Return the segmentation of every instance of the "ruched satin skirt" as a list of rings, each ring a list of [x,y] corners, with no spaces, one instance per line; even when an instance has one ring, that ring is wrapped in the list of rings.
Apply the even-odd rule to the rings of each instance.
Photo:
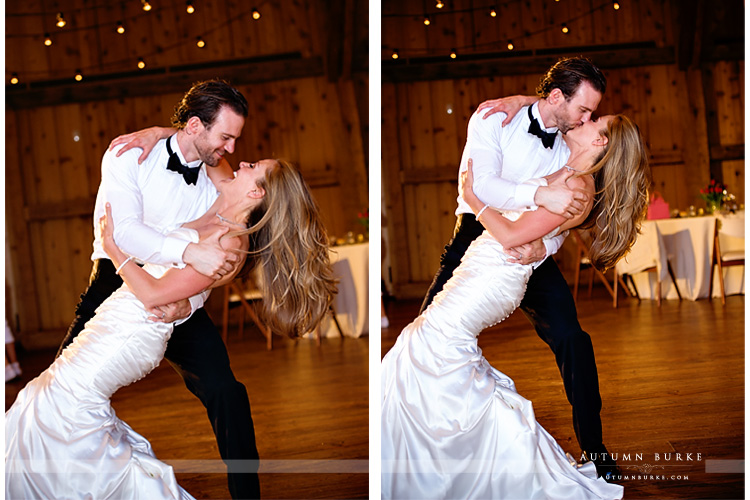
[[[96,315],[74,341],[51,366],[24,388],[6,415],[5,426],[5,499],[193,499],[177,484],[172,467],[156,459],[148,441],[117,417],[109,399],[116,390],[141,378],[154,369],[162,359],[172,330],[171,324],[149,322],[143,306],[124,285],[101,305]]]
[[[471,246],[451,279],[423,314],[406,327],[382,361],[381,470],[382,497],[389,499],[548,499],[570,500],[622,498],[623,488],[597,478],[593,463],[578,467],[547,432],[536,422],[532,404],[517,393],[513,381],[488,363],[477,344],[477,336],[484,329],[508,317],[520,304],[532,267],[506,263],[502,246],[485,232]]]

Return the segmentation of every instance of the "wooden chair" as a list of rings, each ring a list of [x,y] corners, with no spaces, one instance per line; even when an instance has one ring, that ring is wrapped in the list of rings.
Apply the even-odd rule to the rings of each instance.
[[[714,232],[713,245],[709,286],[709,299],[712,299],[714,275],[714,268],[718,266],[718,273],[722,305],[726,305],[725,296],[725,289],[723,268],[740,265],[745,266],[744,237],[744,219],[726,219],[717,219]],[[721,246],[721,241],[724,241],[727,248],[731,247],[733,250],[726,251],[722,251]]]
[[[577,297],[580,279],[581,270],[587,268],[590,270],[589,276],[588,297],[591,298],[593,289],[593,283],[595,274],[601,280],[609,294],[613,297],[613,301],[614,307],[618,307],[616,298],[617,290],[617,281],[619,280],[622,285],[625,292],[630,296],[630,291],[622,277],[615,273],[615,288],[610,285],[606,276],[592,265],[589,258],[590,247],[578,229],[572,229],[570,232],[576,244],[576,266],[574,278],[573,295],[574,301],[577,302]]]
[[[223,287],[223,318],[222,337],[226,345],[228,338],[228,331],[229,311],[230,307],[240,305],[239,336],[242,337],[244,327],[245,313],[247,313],[252,321],[256,324],[266,338],[266,343],[268,351],[272,349],[272,333],[268,327],[261,321],[250,302],[263,299],[262,294],[256,285],[253,276],[248,276],[246,278],[235,280]]]
[[[620,281],[619,278],[630,279],[634,296],[640,301],[640,297],[632,275],[642,272],[653,272],[657,273],[656,293],[657,303],[661,307],[662,291],[662,281],[669,275],[679,299],[682,299],[664,242],[660,232],[656,224],[652,223],[643,225],[642,233],[638,237],[629,254],[619,261],[615,267],[615,271],[618,276],[618,281],[625,286],[626,281]],[[615,293],[614,300],[617,308],[617,294]],[[617,280],[614,288],[617,290]]]

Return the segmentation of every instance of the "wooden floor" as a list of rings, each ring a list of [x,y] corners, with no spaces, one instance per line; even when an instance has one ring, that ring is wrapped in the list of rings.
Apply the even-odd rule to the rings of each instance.
[[[631,454],[631,461],[619,460],[624,473],[635,475],[636,479],[622,481],[627,499],[744,499],[744,473],[709,473],[714,465],[744,469],[744,465],[731,460],[744,461],[745,421],[744,296],[729,296],[725,307],[718,301],[664,301],[659,309],[654,301],[627,300],[615,310],[603,290],[592,299],[579,298],[578,308],[580,324],[593,338],[599,373],[605,443],[612,454]],[[506,321],[482,333],[478,340],[484,356],[496,367],[514,379],[519,393],[533,401],[537,420],[554,436],[566,451],[581,456],[572,426],[570,409],[554,358],[547,346],[538,338],[523,314],[518,310]],[[419,301],[389,303],[387,309],[391,327],[381,331],[382,356],[388,351],[403,327],[414,318],[420,305]],[[646,475],[665,479],[643,479]],[[681,453],[682,461],[677,461],[676,453]],[[685,460],[691,452],[693,461]]]
[[[642,476],[649,465],[656,467],[648,475],[666,476],[665,480],[639,479],[624,481],[626,499],[744,499],[744,474],[708,472],[713,465],[736,467],[734,460],[744,460],[744,296],[731,296],[723,308],[719,301],[665,301],[660,308],[650,301],[627,301],[615,311],[601,292],[592,299],[581,298],[578,305],[581,324],[594,340],[601,386],[605,442],[612,453],[631,454],[630,462],[620,460],[624,472]],[[324,339],[320,348],[310,341],[289,342],[275,336],[274,350],[266,352],[261,334],[249,331],[242,340],[230,338],[230,356],[235,374],[249,390],[262,465],[261,484],[264,498],[366,498],[368,494],[367,460],[368,456],[368,339]],[[202,408],[166,362],[146,378],[118,392],[113,402],[118,415],[150,440],[158,457],[174,465],[181,485],[198,498],[228,498],[225,479],[212,431]],[[480,345],[490,362],[514,379],[520,393],[534,402],[537,419],[568,452],[579,454],[571,423],[570,408],[552,355],[520,312],[480,335]],[[404,301],[387,304],[391,327],[382,331],[382,354],[390,348],[401,329],[416,316],[419,301]],[[6,384],[6,410],[22,386],[51,362],[53,352],[20,353],[24,374],[22,381]],[[294,468],[316,472],[289,473]],[[676,453],[682,453],[683,461],[676,462]],[[684,460],[690,452],[694,461]]]
[[[309,499],[368,498],[368,338],[324,338],[319,348],[310,340],[291,341],[275,336],[273,351],[265,350],[265,340],[260,333],[246,328],[242,341],[230,335],[229,348],[232,367],[237,379],[245,384],[250,398],[258,448],[262,460],[260,480],[263,499]],[[112,403],[118,416],[151,441],[157,457],[174,466],[179,484],[198,499],[216,499],[229,498],[224,467],[208,420],[200,402],[185,389],[182,381],[167,362],[163,362],[156,370],[140,381],[117,392]],[[33,354],[20,353],[19,358],[24,372],[22,380],[6,384],[6,411],[26,382],[48,366],[55,352],[37,352]]]

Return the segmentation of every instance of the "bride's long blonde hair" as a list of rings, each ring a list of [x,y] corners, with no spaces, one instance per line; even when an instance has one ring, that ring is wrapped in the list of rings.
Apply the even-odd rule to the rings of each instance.
[[[261,316],[272,331],[294,338],[314,330],[327,312],[336,291],[336,281],[333,277],[328,250],[328,238],[320,217],[318,206],[312,196],[309,188],[293,164],[285,160],[277,159],[275,164],[257,184],[265,190],[265,195],[260,205],[250,213],[247,230],[227,233],[225,237],[247,234],[250,238],[250,251],[242,274],[256,267],[260,270],[259,287],[263,295]]]
[[[646,215],[651,177],[646,146],[637,125],[625,115],[616,115],[610,121],[603,133],[608,139],[608,143],[602,156],[595,162],[594,166],[582,174],[593,174],[595,182],[595,195],[593,208],[581,227],[590,229],[593,236],[589,258],[597,269],[604,270],[614,266],[632,247],[640,230],[640,223]]]

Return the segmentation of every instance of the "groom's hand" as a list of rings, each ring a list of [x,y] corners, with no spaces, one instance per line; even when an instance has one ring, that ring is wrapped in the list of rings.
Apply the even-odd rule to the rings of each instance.
[[[170,323],[188,317],[192,311],[191,305],[188,299],[182,299],[182,300],[172,303],[152,308],[147,311],[152,315],[147,318],[151,321],[155,322]]]
[[[183,261],[187,264],[192,266],[198,272],[215,280],[219,280],[234,269],[234,265],[240,258],[238,254],[234,252],[226,251],[221,245],[219,241],[221,237],[227,232],[229,228],[222,228],[211,235],[199,243],[190,243],[186,248],[183,255]]]
[[[551,183],[547,186],[542,186],[537,189],[534,200],[535,204],[546,209],[551,212],[565,217],[570,219],[581,214],[585,208],[588,200],[588,195],[584,192],[578,189],[573,189],[568,187],[565,182],[572,174],[572,172],[565,172]]]

